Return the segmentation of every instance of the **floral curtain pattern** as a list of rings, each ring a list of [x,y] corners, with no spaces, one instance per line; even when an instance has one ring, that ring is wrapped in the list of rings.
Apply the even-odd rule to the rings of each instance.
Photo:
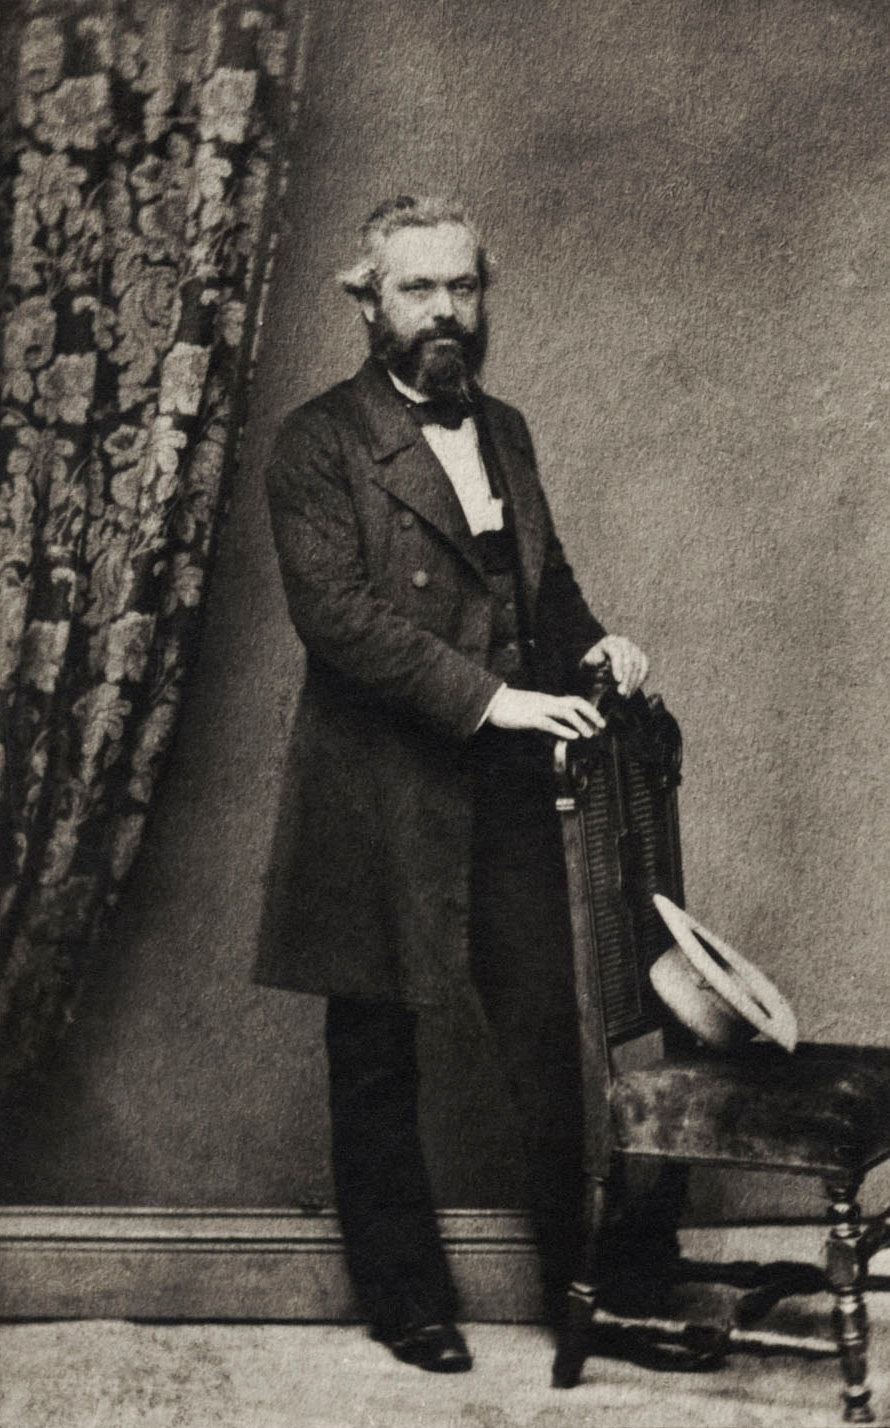
[[[0,428],[0,1082],[28,1065],[70,1016],[92,941],[135,856],[195,651],[202,603],[225,488],[243,421],[251,357],[272,247],[272,222],[294,80],[294,27],[287,0],[20,0],[3,38],[18,51],[12,114],[0,115],[0,134],[6,145],[0,216],[9,218],[0,258],[3,335]]]

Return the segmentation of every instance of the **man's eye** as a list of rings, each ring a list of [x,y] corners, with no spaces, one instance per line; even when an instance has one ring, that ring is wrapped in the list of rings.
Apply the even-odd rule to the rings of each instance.
[[[410,293],[425,293],[430,291],[431,285],[423,282],[416,282],[404,286],[403,291]]]
[[[477,290],[477,282],[470,280],[466,280],[453,285],[453,290],[463,296],[473,295]]]

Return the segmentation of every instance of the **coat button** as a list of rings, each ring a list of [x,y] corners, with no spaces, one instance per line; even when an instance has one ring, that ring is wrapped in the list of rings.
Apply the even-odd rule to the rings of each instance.
[[[403,529],[409,529],[414,523],[414,517],[412,513],[407,511],[403,511],[400,516],[400,524]]]
[[[412,574],[411,579],[413,586],[418,589],[422,589],[428,586],[430,577],[428,573],[423,569],[418,569]]]

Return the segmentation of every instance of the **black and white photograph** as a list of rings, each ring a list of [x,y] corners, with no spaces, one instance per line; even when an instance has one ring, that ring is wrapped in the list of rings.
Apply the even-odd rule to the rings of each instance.
[[[874,0],[0,0],[0,1428],[809,1428],[890,1423],[890,188],[890,7]]]

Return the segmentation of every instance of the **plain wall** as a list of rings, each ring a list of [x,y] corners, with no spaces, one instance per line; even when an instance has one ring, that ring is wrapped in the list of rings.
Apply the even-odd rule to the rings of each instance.
[[[366,211],[390,192],[454,190],[469,200],[497,261],[486,385],[527,414],[559,528],[596,614],[651,652],[652,677],[685,729],[686,761],[681,810],[688,906],[771,974],[795,1006],[804,1038],[882,1042],[886,1034],[888,788],[887,499],[890,194],[887,109],[890,13],[880,0],[550,0],[329,0],[317,13],[284,232],[241,467],[210,595],[205,641],[149,839],[76,1023],[3,1166],[7,1200],[195,1205],[308,1205],[330,1202],[320,1003],[248,985],[261,883],[301,660],[284,608],[265,512],[261,469],[284,410],[355,369],[365,350],[360,320],[331,282]],[[442,1204],[511,1204],[522,1192],[513,1128],[490,1050],[465,1036],[455,1047],[433,1018],[425,1033],[426,1119],[436,1189]],[[695,1196],[700,1215],[759,1213],[766,1194],[702,1175]]]

